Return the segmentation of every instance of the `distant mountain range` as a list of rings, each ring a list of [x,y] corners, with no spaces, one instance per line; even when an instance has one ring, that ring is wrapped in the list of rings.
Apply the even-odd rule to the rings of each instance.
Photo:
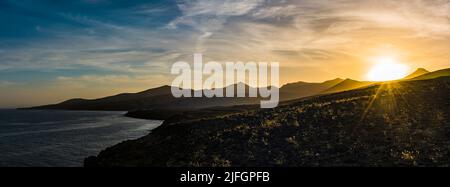
[[[171,86],[164,86],[155,88],[136,93],[124,93],[112,96],[96,99],[71,99],[58,104],[33,107],[26,109],[51,109],[74,110],[104,110],[125,111],[149,109],[189,110],[223,106],[258,104],[262,98],[241,97],[205,98],[207,97],[195,98],[176,98],[171,95]],[[285,101],[312,96],[326,94],[341,92],[366,87],[377,82],[364,81],[360,81],[349,79],[342,79],[338,78],[320,83],[299,82],[287,84],[280,88],[280,101]],[[433,72],[429,72],[422,68],[420,68],[403,79],[412,80],[431,79],[443,76],[450,76],[450,69],[445,69]],[[247,92],[251,89],[257,89],[244,84]],[[236,88],[238,84],[230,85]],[[192,94],[195,91],[191,90]]]
[[[320,83],[314,83],[302,82],[290,83],[285,85],[280,88],[280,97],[282,101],[284,101],[294,99],[311,96],[319,94],[339,84],[345,80],[338,78]]]

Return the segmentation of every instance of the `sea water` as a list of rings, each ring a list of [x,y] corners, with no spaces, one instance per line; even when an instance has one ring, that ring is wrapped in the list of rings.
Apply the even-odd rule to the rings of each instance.
[[[149,131],[160,125],[163,121],[153,120],[145,120],[123,117],[124,112],[70,111],[46,110],[0,110],[0,166],[16,166],[23,167],[27,166],[50,167],[73,167],[82,166],[84,158],[98,154],[101,150],[126,140],[135,139],[147,135]]]

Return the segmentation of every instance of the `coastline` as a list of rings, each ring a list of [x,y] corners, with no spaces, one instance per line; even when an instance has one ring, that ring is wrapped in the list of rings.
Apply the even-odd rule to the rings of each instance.
[[[84,167],[212,167],[243,166],[252,167],[263,166],[267,167],[324,166],[350,166],[354,167],[369,166],[406,166],[410,167],[425,166],[448,166],[448,161],[445,155],[447,145],[445,131],[449,127],[445,114],[448,109],[448,97],[449,79],[447,77],[433,80],[390,83],[391,88],[401,88],[409,92],[390,92],[383,84],[367,88],[321,96],[286,104],[274,109],[264,110],[246,110],[241,106],[236,106],[233,113],[224,108],[206,111],[214,111],[216,115],[204,114],[202,110],[185,112],[179,116],[175,115],[166,119],[162,125],[156,128],[149,134],[135,140],[125,141],[101,151],[98,155],[85,158]],[[384,106],[393,99],[400,97],[404,100],[397,100],[396,106],[403,109],[401,115],[396,115],[396,111]],[[371,105],[373,109],[366,114],[367,103],[377,94],[381,88],[383,92]],[[406,152],[413,145],[415,157],[405,157]],[[361,122],[361,115],[366,117]]]
[[[0,137],[2,142],[12,142],[1,147],[0,165],[10,167],[34,166],[37,167],[81,167],[85,158],[92,155],[97,155],[103,150],[124,141],[138,139],[148,134],[149,132],[162,124],[162,120],[148,120],[126,117],[123,112],[113,111],[97,111],[27,110],[8,109],[6,110],[1,110],[0,119],[0,124],[1,130]]]

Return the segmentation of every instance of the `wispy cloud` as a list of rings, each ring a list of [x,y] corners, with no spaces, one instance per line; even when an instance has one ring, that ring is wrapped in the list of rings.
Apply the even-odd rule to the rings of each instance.
[[[127,90],[142,91],[140,90],[145,89],[152,87],[159,86],[165,82],[161,82],[162,77],[163,78],[167,76],[163,75],[159,75],[140,75],[136,76],[126,75],[106,75],[102,76],[98,75],[86,75],[75,77],[67,77],[63,76],[57,77],[55,84],[58,85],[70,85],[77,88],[83,89],[97,87],[101,87],[110,89],[119,85],[126,85]],[[170,82],[166,81],[166,85]]]
[[[149,87],[148,83],[140,78],[170,81],[169,72],[172,63],[181,60],[191,62],[193,52],[203,52],[205,60],[226,61],[279,61],[282,67],[281,82],[302,80],[317,81],[339,77],[361,78],[368,65],[366,59],[376,55],[393,54],[412,66],[417,66],[433,69],[448,67],[450,55],[450,0],[383,0],[379,1],[339,0],[248,0],[244,1],[226,0],[128,1],[119,2],[98,0],[88,1],[61,1],[57,6],[49,1],[38,5],[25,2],[8,2],[8,6],[0,6],[0,20],[3,25],[10,25],[0,31],[0,79],[11,82],[27,82],[20,72],[38,72],[35,78],[50,71],[59,72],[39,84],[42,88],[55,90],[61,88],[49,85],[63,82],[67,85],[80,85],[87,86],[116,84],[117,89],[129,90],[128,85],[134,85],[138,88]],[[76,75],[63,75],[69,70]],[[105,88],[97,93],[108,93]],[[57,98],[67,98],[72,95],[66,95]],[[9,85],[4,81],[1,85]],[[91,95],[99,96],[90,91]],[[34,82],[31,77],[28,82]]]
[[[204,42],[212,36],[214,32],[221,30],[230,17],[238,16],[242,16],[247,14],[261,4],[264,0],[249,0],[245,1],[235,0],[211,1],[207,0],[195,0],[193,1],[179,1],[177,5],[182,13],[182,15],[178,17],[174,20],[167,24],[167,28],[172,29],[176,29],[179,25],[183,25],[188,26],[195,30],[202,32],[197,38],[196,45],[196,51],[205,51]]]
[[[0,87],[6,87],[16,85],[16,83],[9,81],[1,81],[0,79]]]

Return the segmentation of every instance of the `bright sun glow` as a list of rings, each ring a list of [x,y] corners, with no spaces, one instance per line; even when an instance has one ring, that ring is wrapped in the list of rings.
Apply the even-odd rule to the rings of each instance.
[[[385,81],[401,79],[407,75],[409,68],[407,65],[396,62],[396,60],[392,58],[388,57],[380,57],[375,60],[376,64],[371,68],[367,75],[367,78],[372,81]]]

